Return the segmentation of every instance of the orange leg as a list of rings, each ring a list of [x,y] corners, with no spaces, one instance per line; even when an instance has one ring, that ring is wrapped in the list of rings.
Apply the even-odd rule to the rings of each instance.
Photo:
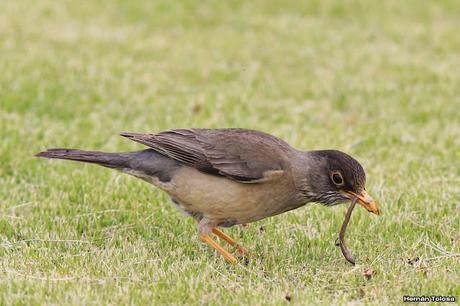
[[[208,235],[200,235],[201,239],[205,242],[207,243],[216,250],[228,261],[233,264],[235,264],[237,263],[237,259],[221,246]]]
[[[216,228],[212,228],[212,232],[219,237],[228,243],[232,246],[234,246],[241,255],[247,256],[252,255],[249,251],[247,251],[244,247],[240,245],[232,238],[227,235]]]

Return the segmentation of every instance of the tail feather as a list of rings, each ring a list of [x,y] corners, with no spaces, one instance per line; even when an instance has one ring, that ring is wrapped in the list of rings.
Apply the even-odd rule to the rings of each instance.
[[[55,149],[48,149],[47,151],[41,152],[35,155],[37,157],[49,158],[54,159],[60,159],[78,161],[82,162],[98,164],[106,167],[115,168],[120,168],[124,166],[127,161],[127,157],[125,153],[109,153],[94,151],[89,151],[70,149],[62,149],[59,148]]]

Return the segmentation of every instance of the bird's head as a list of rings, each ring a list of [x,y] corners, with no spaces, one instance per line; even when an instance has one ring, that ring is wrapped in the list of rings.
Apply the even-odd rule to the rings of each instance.
[[[360,163],[350,156],[342,152],[334,150],[324,150],[309,152],[313,162],[308,175],[309,195],[317,202],[330,206],[339,204],[357,197],[361,205],[369,211],[378,215],[379,211],[376,203],[365,190],[366,176],[363,168]]]

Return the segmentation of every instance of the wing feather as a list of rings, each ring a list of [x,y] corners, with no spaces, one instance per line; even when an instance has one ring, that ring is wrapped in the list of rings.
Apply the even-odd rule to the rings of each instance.
[[[288,166],[288,156],[295,150],[285,142],[271,135],[252,130],[228,128],[230,129],[178,129],[161,132],[157,134],[127,133],[121,133],[122,136],[143,144],[168,157],[207,173],[224,176],[240,182],[251,183],[258,183],[280,178]]]

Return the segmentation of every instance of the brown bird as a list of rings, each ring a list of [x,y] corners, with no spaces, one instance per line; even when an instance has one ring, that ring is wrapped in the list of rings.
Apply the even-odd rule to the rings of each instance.
[[[218,227],[230,227],[237,224],[245,224],[282,213],[302,206],[309,202],[315,202],[330,206],[336,205],[357,197],[361,205],[371,212],[379,214],[377,205],[365,190],[366,175],[362,166],[354,159],[345,153],[335,150],[301,151],[294,148],[284,141],[269,134],[247,129],[227,128],[223,129],[178,129],[161,132],[157,134],[120,133],[125,137],[148,146],[146,150],[122,153],[110,153],[69,149],[50,149],[35,155],[41,157],[63,159],[92,163],[115,169],[142,179],[163,190],[170,196],[174,204],[198,222],[198,231],[201,239],[213,247],[229,261],[233,263],[237,262],[236,258],[216,242],[210,235],[214,234],[235,247],[240,254],[247,255],[248,251],[231,238],[219,230]]]

